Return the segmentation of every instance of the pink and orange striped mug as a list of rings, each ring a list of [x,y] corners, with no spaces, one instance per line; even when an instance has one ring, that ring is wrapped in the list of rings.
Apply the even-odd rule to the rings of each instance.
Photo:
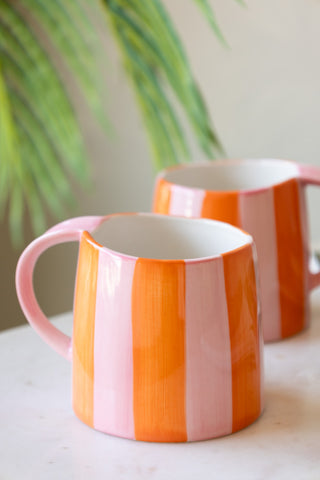
[[[254,238],[258,255],[263,334],[265,342],[279,340],[302,331],[309,323],[309,292],[320,283],[320,273],[309,271],[309,248],[305,191],[306,185],[320,185],[320,168],[301,165],[290,161],[270,159],[260,160],[226,160],[200,164],[186,165],[170,168],[160,173],[156,182],[153,208],[155,212],[166,214],[208,218],[224,221],[248,231]]]
[[[79,217],[59,224],[29,245],[19,259],[16,276],[17,293],[22,308],[29,322],[44,340],[60,354],[73,362],[73,407],[76,414],[83,422],[100,431],[128,438],[148,441],[171,442],[199,440],[230,434],[252,423],[262,412],[262,334],[260,329],[256,285],[255,247],[251,236],[228,224],[210,220],[193,220],[153,214],[120,214],[104,217]],[[67,241],[80,241],[75,293],[73,334],[71,339],[51,324],[39,307],[32,286],[33,269],[39,255],[50,246]]]

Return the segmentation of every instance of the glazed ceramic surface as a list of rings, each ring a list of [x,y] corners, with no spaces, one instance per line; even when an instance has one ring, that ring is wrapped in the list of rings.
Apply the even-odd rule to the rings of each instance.
[[[260,329],[256,284],[255,248],[251,236],[227,224],[209,220],[194,220],[151,214],[124,214],[107,217],[81,217],[59,224],[31,244],[21,256],[17,270],[17,291],[21,305],[29,322],[54,349],[73,362],[73,407],[76,414],[83,422],[98,430],[132,439],[163,442],[176,442],[206,439],[232,433],[252,423],[262,412],[262,397],[263,369],[261,352],[262,336]],[[32,272],[37,258],[45,249],[54,244],[74,240],[80,241],[74,304],[74,323],[72,340],[50,324],[38,306],[32,287]]]
[[[265,341],[281,340],[299,332],[309,325],[309,291],[320,283],[319,273],[315,274],[309,271],[309,249],[305,190],[305,186],[311,184],[320,185],[320,169],[282,160],[234,160],[216,161],[211,163],[187,165],[169,169],[160,174],[156,182],[154,201],[154,211],[167,214],[211,218],[224,221],[248,231],[253,237],[257,248],[259,267],[263,333]]]

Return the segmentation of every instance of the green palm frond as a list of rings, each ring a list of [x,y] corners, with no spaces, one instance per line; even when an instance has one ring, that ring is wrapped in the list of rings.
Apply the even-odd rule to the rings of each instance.
[[[28,7],[38,24],[39,29],[41,25],[41,36],[47,35],[48,39],[64,59],[82,88],[88,103],[99,120],[106,128],[111,128],[101,107],[101,91],[104,85],[98,85],[100,76],[97,71],[96,51],[93,48],[94,44],[98,50],[98,38],[95,34],[94,27],[90,22],[80,0],[55,0],[50,2],[41,0],[28,0]],[[93,40],[92,45],[90,45],[90,38]]]
[[[161,167],[190,159],[189,150],[177,110],[172,100],[172,92],[180,104],[202,149],[208,157],[213,158],[217,153],[221,153],[221,145],[213,129],[201,95],[193,77],[190,66],[179,38],[166,11],[160,1],[156,0],[149,1],[133,0],[129,2],[122,0],[104,0],[109,16],[112,27],[122,53],[127,72],[132,81],[144,118],[145,125],[153,148],[157,167]]]
[[[212,6],[211,5],[208,0],[194,0],[194,1],[198,6],[201,10],[204,15],[207,19],[209,23],[217,37],[221,42],[223,44],[228,47],[228,45],[224,37],[217,20]],[[244,0],[233,0],[237,3],[244,7],[246,6]]]
[[[199,7],[208,21],[214,32],[219,40],[220,40],[222,44],[227,45],[227,43],[220,28],[216,18],[212,7],[209,3],[208,0],[194,0],[195,2]],[[238,1],[240,0],[235,0]]]
[[[67,175],[72,175],[83,185],[87,184],[89,170],[82,137],[72,105],[59,74],[38,35],[46,35],[78,82],[86,99],[99,118],[103,121],[105,116],[99,103],[98,76],[97,67],[94,63],[94,55],[86,41],[89,32],[92,38],[93,26],[86,20],[80,4],[77,0],[46,2],[39,0],[29,0],[22,2],[0,0],[0,116],[1,120],[0,129],[0,203],[3,209],[6,201],[9,201],[9,217],[12,233],[16,242],[22,234],[21,221],[26,204],[36,234],[41,232],[45,225],[44,209],[47,208],[58,217],[62,217],[65,205],[71,202],[72,196]],[[74,23],[71,18],[83,18],[82,22]]]
[[[186,119],[200,147],[209,158],[215,158],[222,150],[182,45],[171,20],[160,0],[94,0],[90,3],[83,0],[0,0],[0,216],[8,206],[10,228],[15,243],[22,237],[24,214],[28,212],[35,234],[39,234],[45,227],[47,210],[59,218],[63,217],[66,205],[71,205],[73,201],[70,179],[74,178],[83,186],[89,182],[89,162],[85,151],[82,133],[60,70],[61,65],[74,81],[91,110],[106,130],[110,124],[102,108],[100,76],[97,64],[101,43],[88,14],[88,8],[95,8],[99,15],[106,15],[121,51],[128,76],[131,80],[149,138],[156,169],[190,159],[190,150],[186,137],[184,124]],[[208,0],[194,0],[210,24],[217,37],[225,41]],[[234,0],[242,4],[244,0]]]
[[[23,208],[22,195],[20,194],[21,190],[16,183],[23,185],[23,174],[17,146],[17,140],[13,120],[10,102],[7,89],[4,80],[2,72],[2,66],[0,63],[0,199],[1,213],[3,216],[4,207],[7,196],[11,193],[11,211],[10,222],[13,230],[16,230],[15,225],[17,218],[21,218]]]

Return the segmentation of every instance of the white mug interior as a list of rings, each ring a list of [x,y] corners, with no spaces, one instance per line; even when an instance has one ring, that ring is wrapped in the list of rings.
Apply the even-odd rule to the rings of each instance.
[[[102,248],[106,248],[126,256],[154,259],[169,260],[203,259],[215,257],[241,247],[252,242],[252,237],[241,230],[228,224],[219,221],[204,219],[191,219],[157,214],[139,213],[137,214],[123,214],[106,217],[106,219],[91,236]]]
[[[214,191],[244,191],[268,188],[298,176],[298,166],[293,162],[283,160],[267,159],[249,160],[226,160],[186,165],[165,171],[161,176],[168,182],[182,186]]]

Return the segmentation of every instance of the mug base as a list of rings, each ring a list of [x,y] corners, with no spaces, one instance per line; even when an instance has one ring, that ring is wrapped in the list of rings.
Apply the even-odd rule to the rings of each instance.
[[[303,333],[309,329],[310,325],[310,322],[303,327],[304,328],[299,328],[299,329],[293,332],[288,335],[283,336],[279,337],[278,335],[270,337],[271,338],[264,338],[264,344],[271,344],[281,342],[287,340],[291,340],[289,339],[293,338],[298,335]]]
[[[146,435],[145,438],[136,438],[134,432],[114,430],[105,428],[106,427],[91,424],[83,419],[78,415],[74,409],[74,413],[77,419],[90,428],[100,433],[111,436],[128,440],[150,443],[190,443],[214,440],[217,439],[229,436],[236,433],[246,429],[258,421],[264,412],[264,408],[262,408],[259,414],[255,418],[250,420],[250,422],[234,430],[227,432],[212,432],[211,434],[192,438],[188,438],[179,440],[172,440],[172,434],[166,438],[163,434],[158,439],[154,439],[154,434],[152,441],[148,435]]]

